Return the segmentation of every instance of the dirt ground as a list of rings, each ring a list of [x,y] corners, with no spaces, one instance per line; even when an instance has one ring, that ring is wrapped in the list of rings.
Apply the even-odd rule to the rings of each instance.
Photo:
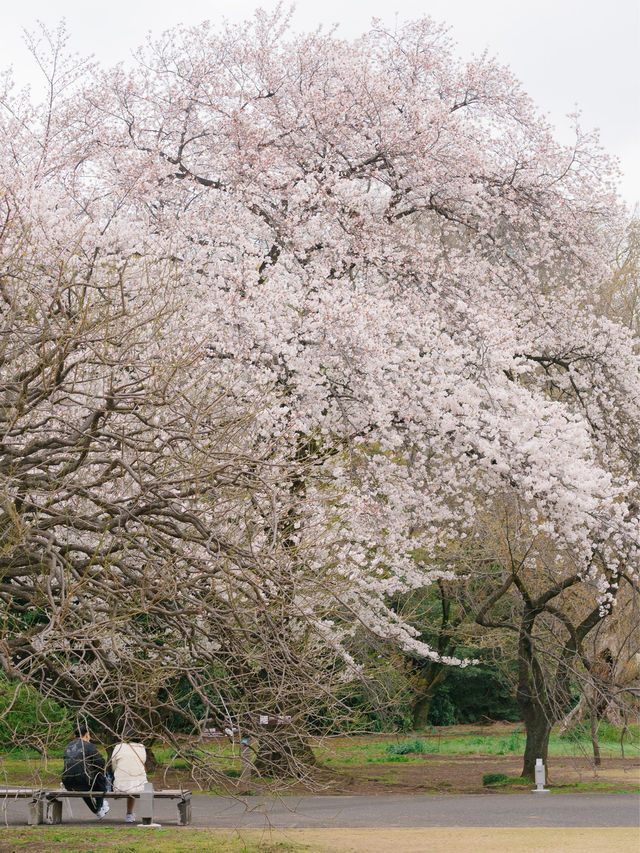
[[[353,766],[339,774],[325,774],[328,792],[356,794],[433,792],[438,793],[485,793],[503,789],[506,793],[519,790],[519,786],[506,789],[487,788],[482,785],[482,775],[489,773],[500,773],[515,777],[520,775],[522,768],[522,756],[459,755],[441,756],[427,754],[422,762],[391,765],[368,764],[363,766]],[[588,758],[551,757],[549,761],[548,784],[554,787],[597,782],[617,790],[621,787],[636,788],[640,783],[640,759],[603,758],[601,767],[595,771]],[[522,787],[528,790],[531,786],[527,784]]]
[[[295,782],[287,789],[292,793],[371,795],[386,793],[489,793],[502,792],[508,794],[531,789],[531,785],[486,788],[481,781],[486,773],[501,773],[511,777],[520,777],[523,759],[521,755],[472,754],[468,755],[434,753],[422,754],[417,761],[402,762],[350,764],[338,767],[317,767],[306,782]],[[564,786],[584,785],[602,792],[627,790],[634,791],[640,786],[640,757],[635,746],[625,758],[603,757],[601,767],[594,768],[591,756],[587,754],[572,756],[549,756],[547,785],[558,791]],[[450,727],[443,731],[443,737],[452,732],[462,735],[476,735],[502,737],[510,735],[516,723],[502,722],[488,725],[480,729],[470,725]],[[157,787],[178,787],[185,784],[184,772],[160,772],[152,778]],[[254,777],[249,784],[251,790],[257,793],[269,791],[269,786]],[[385,742],[393,742],[399,739],[398,734],[370,736]],[[229,779],[226,785],[230,793],[238,791],[236,780]],[[199,789],[196,783],[192,790]]]
[[[485,787],[482,783],[483,774],[501,773],[511,777],[519,777],[522,769],[522,755],[442,755],[426,754],[418,761],[387,764],[371,763],[342,767],[339,771],[325,767],[316,768],[308,780],[296,782],[286,786],[285,793],[296,794],[340,794],[359,795],[427,793],[472,794],[503,793],[507,795],[530,790],[532,786],[528,783],[506,787]],[[601,767],[595,769],[588,757],[554,757],[549,758],[547,785],[555,791],[572,790],[575,784],[586,785],[585,790],[597,790],[602,793],[627,791],[636,792],[640,784],[640,758],[603,758]],[[185,773],[160,773],[150,777],[157,787],[178,787],[188,784],[197,792],[198,785],[185,779]],[[253,793],[268,793],[272,787],[253,777],[248,786]],[[226,787],[229,793],[238,793],[237,780],[228,780]]]

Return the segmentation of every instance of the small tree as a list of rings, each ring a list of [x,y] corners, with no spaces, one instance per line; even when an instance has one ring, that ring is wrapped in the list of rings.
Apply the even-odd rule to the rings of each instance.
[[[549,737],[553,725],[563,718],[571,704],[576,685],[586,685],[593,670],[588,653],[590,637],[610,618],[611,599],[617,592],[622,575],[615,571],[597,566],[591,580],[580,573],[572,562],[570,550],[560,554],[543,534],[532,528],[528,511],[513,498],[502,504],[503,515],[500,524],[494,518],[478,525],[477,537],[469,545],[468,572],[462,588],[466,608],[479,625],[494,632],[508,632],[517,644],[517,676],[516,697],[526,728],[526,741],[522,777],[534,778],[536,758],[542,758],[547,763]]]

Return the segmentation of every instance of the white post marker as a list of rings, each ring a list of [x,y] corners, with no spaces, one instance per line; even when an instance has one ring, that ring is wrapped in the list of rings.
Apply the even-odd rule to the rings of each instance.
[[[532,792],[539,793],[547,793],[550,791],[544,787],[545,781],[545,767],[542,758],[536,759],[535,776],[536,787]]]
[[[146,828],[158,828],[162,825],[154,822],[153,784],[150,782],[146,782],[139,798],[139,807],[142,822],[137,827]]]

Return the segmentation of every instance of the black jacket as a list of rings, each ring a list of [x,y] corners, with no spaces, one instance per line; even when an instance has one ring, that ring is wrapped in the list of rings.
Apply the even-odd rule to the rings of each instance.
[[[81,778],[91,780],[100,773],[104,773],[105,767],[105,760],[93,744],[80,738],[76,738],[65,747],[62,780]]]

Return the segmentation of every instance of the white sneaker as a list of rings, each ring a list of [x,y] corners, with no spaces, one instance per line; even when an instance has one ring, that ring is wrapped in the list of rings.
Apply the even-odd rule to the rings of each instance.
[[[99,820],[103,819],[105,815],[109,812],[110,808],[109,804],[107,800],[103,800],[103,804],[96,814],[96,816]]]
[[[136,821],[136,817],[134,813],[127,813],[125,818],[125,822],[130,823],[135,823]]]

